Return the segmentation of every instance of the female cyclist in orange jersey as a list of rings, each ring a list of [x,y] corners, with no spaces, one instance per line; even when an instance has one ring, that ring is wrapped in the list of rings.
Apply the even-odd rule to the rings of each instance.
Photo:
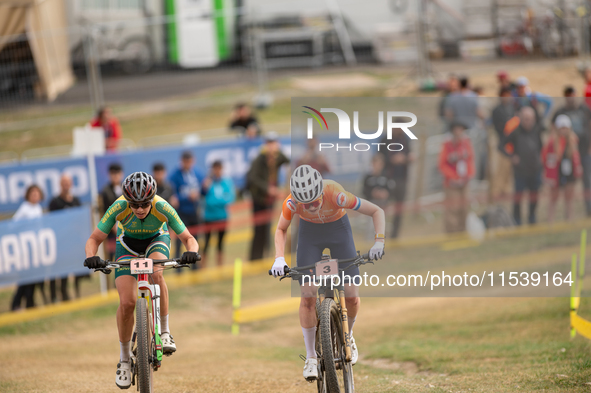
[[[323,180],[319,172],[308,165],[302,165],[297,167],[290,179],[291,194],[285,199],[275,235],[276,258],[271,270],[275,277],[283,275],[285,265],[284,252],[287,230],[295,213],[301,217],[298,233],[297,254],[297,266],[306,266],[321,260],[323,249],[330,248],[332,258],[339,259],[354,258],[357,254],[346,210],[351,209],[372,217],[375,231],[375,243],[368,253],[371,259],[381,259],[384,253],[385,213],[380,207],[347,191],[339,183],[329,180]],[[305,379],[310,380],[318,377],[317,358],[315,347],[315,338],[317,321],[315,308],[316,300],[316,287],[309,285],[301,285],[301,299],[299,313],[307,354],[303,374]],[[353,337],[353,328],[360,305],[357,287],[350,282],[359,274],[359,267],[348,269],[345,277],[345,297],[349,320],[349,330],[351,338],[352,364],[356,364],[358,357],[358,350]]]

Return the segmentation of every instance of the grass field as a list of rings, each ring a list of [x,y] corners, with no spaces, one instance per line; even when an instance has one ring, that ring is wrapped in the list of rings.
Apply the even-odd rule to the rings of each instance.
[[[241,84],[206,90],[193,94],[160,100],[147,96],[137,102],[109,102],[121,123],[124,136],[138,144],[143,138],[165,134],[200,133],[204,139],[208,137],[206,130],[226,128],[232,106],[239,101],[249,102],[257,93],[257,88],[249,80]],[[369,96],[376,97],[412,97],[416,96],[439,97],[441,92],[429,93],[418,92],[415,78],[408,77],[410,69],[375,66],[362,66],[351,70],[344,68],[319,70],[315,73],[308,72],[304,75],[283,76],[273,77],[268,87],[275,100],[271,107],[258,113],[262,126],[277,123],[290,123],[290,97],[348,96],[355,97]],[[82,126],[90,120],[93,114],[91,107],[85,102],[78,105],[42,105],[0,113],[0,129],[4,138],[0,152],[9,151],[20,153],[27,149],[72,144],[72,128]],[[495,73],[500,69],[508,70],[513,78],[525,74],[529,79],[533,90],[561,98],[564,84],[584,85],[576,67],[577,59],[546,60],[528,62],[509,60],[500,60],[487,63],[445,62],[433,63],[440,79],[444,79],[448,72],[458,73],[460,69],[471,78],[473,86],[482,86],[485,96],[497,97]],[[362,79],[368,83],[358,85],[348,81]],[[215,134],[218,138],[227,133],[223,131]]]

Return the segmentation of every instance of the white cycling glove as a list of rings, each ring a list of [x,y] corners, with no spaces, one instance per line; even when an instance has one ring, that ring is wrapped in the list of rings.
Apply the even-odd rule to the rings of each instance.
[[[271,270],[274,277],[280,277],[284,275],[285,274],[284,267],[288,266],[286,262],[285,261],[284,257],[277,257],[273,265]]]
[[[376,241],[374,245],[372,247],[369,252],[369,258],[370,260],[374,260],[381,259],[384,254],[384,242],[380,242]]]

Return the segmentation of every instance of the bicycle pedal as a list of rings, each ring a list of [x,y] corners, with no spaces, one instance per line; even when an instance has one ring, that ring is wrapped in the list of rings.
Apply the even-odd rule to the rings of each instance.
[[[310,383],[312,383],[316,381],[318,379],[314,377],[309,377],[311,378],[306,378],[305,380]]]

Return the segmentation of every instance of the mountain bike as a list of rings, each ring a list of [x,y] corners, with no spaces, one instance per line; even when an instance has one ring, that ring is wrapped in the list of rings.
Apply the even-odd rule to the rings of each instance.
[[[135,358],[132,362],[132,385],[135,385],[136,374],[138,378],[137,390],[141,393],[153,393],[153,372],[160,368],[163,354],[160,332],[160,287],[151,280],[151,275],[154,271],[154,266],[175,268],[190,267],[186,264],[180,264],[180,258],[172,259],[153,260],[140,255],[139,257],[128,261],[115,263],[108,261],[102,261],[103,268],[93,269],[110,275],[112,269],[129,266],[132,274],[138,274],[137,280],[138,298],[136,302],[136,313],[135,328],[132,339],[132,352]],[[198,255],[198,260],[202,259]]]
[[[316,347],[318,362],[318,371],[317,388],[319,393],[354,393],[354,381],[351,360],[351,347],[347,311],[345,301],[344,284],[340,281],[333,285],[334,277],[351,268],[373,262],[367,254],[361,255],[358,250],[358,256],[350,259],[332,259],[327,255],[323,255],[321,261],[311,265],[291,268],[285,266],[284,275],[279,279],[290,278],[298,280],[313,273],[317,278],[321,278],[316,303],[317,322]],[[351,263],[344,270],[338,266]],[[268,274],[272,275],[271,269]]]

